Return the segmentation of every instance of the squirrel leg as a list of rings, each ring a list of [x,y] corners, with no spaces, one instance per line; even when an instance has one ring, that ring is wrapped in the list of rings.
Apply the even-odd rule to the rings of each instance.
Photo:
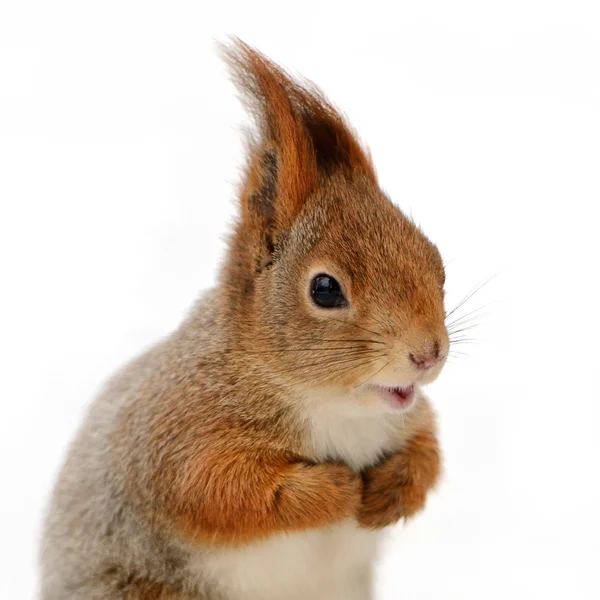
[[[325,526],[356,515],[361,499],[361,478],[347,466],[339,463],[314,464],[261,458],[226,461],[221,453],[212,466],[203,459],[197,469],[189,472],[182,484],[176,502],[170,509],[184,535],[207,542],[231,544],[241,543],[282,531],[294,531]]]

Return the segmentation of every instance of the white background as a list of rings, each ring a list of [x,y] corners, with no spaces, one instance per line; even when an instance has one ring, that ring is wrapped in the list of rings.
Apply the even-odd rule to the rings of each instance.
[[[497,274],[463,309],[483,308],[477,343],[460,347],[468,353],[449,365],[429,391],[439,412],[446,475],[424,514],[395,530],[380,563],[377,600],[546,598],[600,598],[600,467],[598,208],[600,191],[600,20],[596,2],[519,1],[266,3],[256,2],[38,2],[4,0],[0,6],[0,321],[0,598],[14,600],[33,598],[38,535],[45,502],[69,440],[100,383],[124,361],[175,327],[199,291],[212,285],[223,248],[222,238],[234,209],[234,186],[242,156],[240,126],[245,120],[212,42],[233,32],[287,66],[315,80],[348,115],[373,152],[383,188],[423,226],[447,259],[449,308],[481,281]]]

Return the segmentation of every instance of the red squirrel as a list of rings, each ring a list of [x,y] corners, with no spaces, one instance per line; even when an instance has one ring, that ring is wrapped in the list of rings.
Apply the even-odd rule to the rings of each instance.
[[[92,599],[263,600],[367,600],[372,598],[372,572],[382,529],[421,510],[441,471],[434,413],[421,388],[439,375],[450,347],[444,311],[444,267],[437,247],[381,191],[371,159],[344,118],[312,83],[297,80],[244,42],[235,39],[224,50],[233,78],[255,123],[239,193],[239,212],[215,289],[205,292],[176,331],[118,372],[95,399],[69,452],[52,497],[42,541],[41,596],[42,600]]]

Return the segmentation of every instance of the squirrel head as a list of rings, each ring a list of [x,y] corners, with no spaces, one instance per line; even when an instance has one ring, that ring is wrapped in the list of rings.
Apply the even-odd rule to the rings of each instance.
[[[371,159],[344,118],[312,83],[296,80],[250,46],[236,39],[224,52],[234,80],[256,124],[249,143],[247,163],[240,191],[240,212],[220,281],[224,302],[224,314],[237,350],[267,379],[299,389],[325,388],[362,394],[367,405],[372,402],[375,387],[407,395],[414,385],[432,381],[444,365],[449,343],[444,321],[444,270],[440,254],[419,228],[392,203],[379,186]]]

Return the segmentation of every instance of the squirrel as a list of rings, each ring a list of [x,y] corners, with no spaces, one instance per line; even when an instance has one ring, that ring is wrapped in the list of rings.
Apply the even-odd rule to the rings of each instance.
[[[314,84],[294,77],[236,37],[223,50],[233,78],[254,121],[239,196],[239,212],[216,286],[201,297],[178,328],[110,379],[93,403],[68,453],[51,498],[41,543],[41,600],[301,600],[367,600],[372,598],[373,567],[384,528],[419,512],[439,477],[441,461],[434,412],[421,387],[435,379],[444,365],[449,345],[444,306],[444,267],[437,247],[380,189],[371,158],[343,116]]]

